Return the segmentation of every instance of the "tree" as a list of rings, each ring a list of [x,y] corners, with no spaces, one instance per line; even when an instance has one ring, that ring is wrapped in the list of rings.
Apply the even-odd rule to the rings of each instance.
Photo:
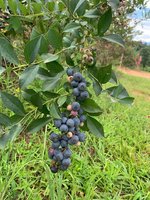
[[[119,45],[123,48],[124,44],[123,39],[117,33],[109,34],[108,31],[111,25],[114,11],[118,5],[118,1],[102,1],[72,0],[42,1],[28,1],[24,3],[16,1],[6,1],[2,3],[2,9],[7,11],[9,14],[8,26],[0,38],[0,54],[3,62],[5,61],[1,69],[4,73],[6,67],[5,62],[10,63],[14,70],[20,70],[19,79],[19,86],[22,93],[17,96],[10,93],[9,89],[2,88],[1,97],[3,105],[8,109],[8,113],[0,113],[0,122],[3,127],[7,127],[0,138],[0,147],[4,148],[7,143],[13,140],[22,132],[37,132],[50,123],[56,125],[62,135],[52,134],[51,139],[54,143],[52,149],[60,147],[60,142],[55,140],[61,137],[71,137],[69,144],[76,144],[83,139],[75,127],[75,122],[71,120],[79,118],[80,106],[85,115],[81,117],[79,125],[83,130],[87,130],[99,137],[104,136],[104,131],[101,123],[94,117],[101,114],[102,110],[93,99],[91,95],[99,96],[102,92],[107,92],[111,99],[121,103],[128,104],[133,103],[133,98],[129,96],[125,88],[119,84],[110,64],[102,66],[96,62],[96,54],[94,46],[96,40],[105,40]],[[103,90],[103,84],[109,82],[113,82],[113,86]],[[87,90],[88,86],[93,89],[94,93],[90,94]],[[57,157],[61,160],[62,152],[58,152]],[[64,161],[64,166],[69,165],[70,160]],[[14,44],[18,44],[17,48],[14,48],[10,41]],[[99,8],[106,5],[102,12]],[[56,168],[52,168],[53,173],[57,171]],[[18,47],[22,51],[17,51]],[[65,120],[63,117],[65,111]],[[50,149],[50,158],[52,152]],[[7,129],[10,133],[6,133]]]

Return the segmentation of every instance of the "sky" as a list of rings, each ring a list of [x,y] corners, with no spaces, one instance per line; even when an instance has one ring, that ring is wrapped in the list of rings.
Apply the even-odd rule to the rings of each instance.
[[[150,19],[142,20],[140,19],[144,19],[143,18],[142,14],[143,10],[139,10],[138,8],[137,12],[136,10],[132,16],[132,19],[135,20],[141,20],[141,22],[136,26],[135,31],[138,31],[142,33],[143,34],[138,34],[134,36],[134,40],[142,41],[143,42],[150,43]],[[145,11],[149,11],[150,13],[150,0],[149,1],[147,4]]]

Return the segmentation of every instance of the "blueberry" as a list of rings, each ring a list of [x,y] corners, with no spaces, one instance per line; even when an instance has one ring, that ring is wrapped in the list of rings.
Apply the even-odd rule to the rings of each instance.
[[[59,139],[59,135],[53,132],[50,134],[50,140],[54,142],[58,142]]]
[[[72,94],[77,97],[78,96],[80,95],[80,92],[78,88],[74,88],[73,91],[73,93]]]
[[[74,70],[70,68],[69,67],[66,71],[67,75],[69,76],[73,76],[74,72]]]
[[[72,82],[71,80],[71,86],[74,88],[78,87],[79,82],[78,84],[78,82],[73,80]]]
[[[61,124],[60,131],[62,132],[66,132],[64,133],[68,132],[68,126],[64,124],[62,126]]]
[[[67,135],[63,135],[62,138],[62,140],[68,141],[68,139]]]
[[[68,169],[68,166],[66,165],[61,165],[60,168],[63,172],[64,171]]]
[[[63,160],[63,156],[62,152],[57,152],[56,154],[55,152],[55,157],[57,161],[59,161]]]
[[[84,99],[88,98],[89,97],[89,93],[86,91],[84,91],[80,93],[80,97]]]
[[[84,82],[80,82],[82,83],[79,83],[78,88],[80,91],[84,91],[86,88],[86,84]]]
[[[72,154],[71,150],[68,148],[69,149],[65,149],[63,153],[64,158],[70,158]]]
[[[77,117],[73,118],[74,121],[74,124],[77,128],[80,124],[80,119]]]
[[[77,144],[79,140],[79,137],[77,135],[73,135],[71,139],[69,139],[68,143],[72,145],[75,144]]]
[[[73,127],[74,127],[74,120],[72,119],[68,119],[66,123],[68,125],[66,126]]]
[[[73,80],[80,82],[82,79],[83,78],[81,73],[78,72],[73,75]]]
[[[86,121],[86,116],[85,115],[81,115],[80,118],[80,122],[82,122]]]
[[[62,165],[65,166],[69,166],[71,163],[71,159],[69,158],[65,159],[62,160]]]
[[[75,127],[69,127],[68,131],[70,132],[74,132],[75,131]]]
[[[57,173],[58,172],[58,168],[55,166],[51,166],[50,169],[52,173]]]
[[[80,142],[84,142],[86,137],[84,133],[78,133],[79,140]]]
[[[60,144],[59,140],[58,142],[52,142],[52,148],[55,149],[59,148]]]
[[[78,110],[79,115],[82,115],[83,113],[83,109],[81,107],[79,111]]]
[[[61,145],[64,149],[65,148],[68,146],[68,142],[65,140],[61,140]]]
[[[80,104],[78,102],[74,102],[73,101],[72,106],[73,111],[77,111],[80,110]]]
[[[55,127],[58,128],[60,127],[62,123],[60,119],[55,119],[54,122]]]
[[[67,117],[62,117],[62,119],[61,120],[63,124],[65,124],[67,120]]]

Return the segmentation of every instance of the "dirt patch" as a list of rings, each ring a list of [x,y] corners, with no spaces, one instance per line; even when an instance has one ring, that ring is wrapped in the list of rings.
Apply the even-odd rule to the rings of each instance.
[[[122,67],[121,69],[119,66],[118,70],[126,74],[133,76],[139,77],[146,78],[150,79],[150,73],[148,72],[134,70],[130,70],[132,69]]]
[[[144,97],[146,101],[150,101],[150,95],[149,95],[146,93],[140,90],[135,90],[131,92],[134,94],[133,95]]]

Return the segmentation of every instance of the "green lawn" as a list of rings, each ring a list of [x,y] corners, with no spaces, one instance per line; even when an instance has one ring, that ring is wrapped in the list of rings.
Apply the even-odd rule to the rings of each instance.
[[[49,169],[50,160],[48,159],[47,152],[49,144],[48,140],[50,127],[47,127],[47,131],[37,134],[32,135],[30,137],[21,136],[16,142],[12,144],[4,150],[0,152],[0,200],[49,200],[78,200],[82,199],[89,200],[131,200],[150,200],[150,145],[150,118],[147,117],[150,115],[150,80],[141,78],[132,77],[119,73],[120,81],[128,90],[131,95],[135,96],[135,101],[133,106],[125,106],[118,104],[112,104],[109,98],[103,95],[97,100],[99,104],[104,110],[104,114],[100,116],[99,120],[104,126],[106,134],[104,139],[96,139],[91,133],[87,133],[87,141],[79,147],[72,147],[74,153],[72,159],[72,164],[68,171],[56,174],[52,174]]]

